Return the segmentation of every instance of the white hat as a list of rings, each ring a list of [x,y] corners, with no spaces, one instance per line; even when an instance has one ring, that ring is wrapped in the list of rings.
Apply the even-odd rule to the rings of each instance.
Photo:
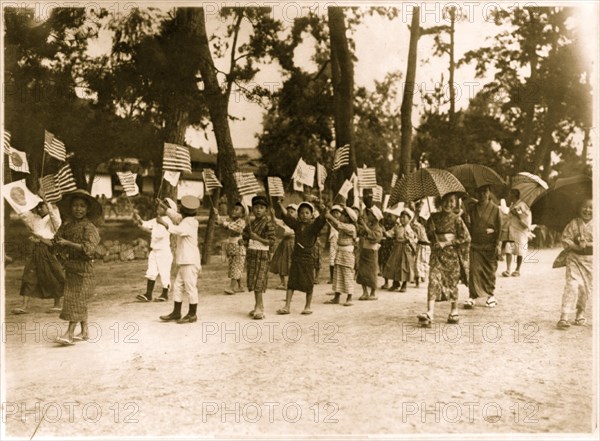
[[[409,216],[409,217],[411,221],[414,216],[414,212],[408,208],[406,207],[401,211],[401,215],[405,213]]]
[[[297,211],[298,207],[298,205],[293,203],[291,203],[287,205],[286,209],[293,209]]]
[[[380,209],[376,206],[373,206],[369,209],[374,216],[378,221],[381,221],[383,218],[383,214]]]
[[[354,222],[356,222],[358,219],[358,215],[354,209],[350,207],[345,207],[345,211],[348,216]]]
[[[331,207],[330,211],[339,211],[341,214],[344,210],[344,208],[340,205],[336,204]]]

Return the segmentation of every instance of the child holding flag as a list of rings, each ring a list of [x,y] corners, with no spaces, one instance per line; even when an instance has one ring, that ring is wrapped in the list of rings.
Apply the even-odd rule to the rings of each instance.
[[[159,317],[164,321],[176,321],[180,323],[192,323],[197,321],[197,310],[198,298],[197,281],[198,273],[201,268],[200,253],[198,246],[198,221],[195,217],[200,204],[199,199],[193,196],[184,196],[181,200],[181,214],[166,205],[163,201],[158,201],[166,210],[167,215],[173,223],[169,223],[159,216],[156,221],[167,229],[169,233],[176,236],[176,243],[175,262],[177,266],[177,274],[173,286],[174,308],[170,314]],[[182,318],[181,313],[183,294],[189,295],[189,310],[187,315]]]
[[[230,287],[223,292],[229,295],[244,291],[241,285],[241,278],[244,267],[246,252],[243,242],[242,234],[246,226],[245,216],[246,210],[242,203],[237,202],[232,211],[230,219],[225,219],[220,216],[217,209],[213,208],[216,218],[216,222],[227,230],[228,236],[226,243],[226,252],[228,259],[228,276],[230,280]]]
[[[247,264],[247,286],[249,291],[253,291],[255,296],[255,308],[248,314],[255,319],[260,320],[265,318],[264,312],[263,295],[267,288],[269,264],[270,260],[270,247],[273,246],[275,239],[275,225],[268,213],[269,204],[266,197],[262,196],[254,196],[252,199],[252,211],[255,217],[253,221],[246,226],[243,235],[244,240],[248,245],[246,260]]]
[[[137,294],[136,299],[145,302],[152,301],[152,294],[157,276],[160,276],[163,288],[162,293],[156,300],[162,302],[167,301],[170,282],[171,267],[173,259],[170,243],[170,231],[158,222],[159,217],[165,222],[172,225],[172,223],[166,215],[166,207],[176,211],[177,207],[176,203],[170,198],[166,198],[163,202],[167,205],[156,204],[157,217],[148,221],[143,221],[135,210],[133,214],[133,217],[138,226],[147,231],[151,232],[150,252],[148,256],[148,264],[146,274],[147,283],[146,294]]]
[[[334,270],[334,279],[333,284],[334,298],[325,302],[327,304],[340,304],[340,295],[346,293],[347,297],[344,306],[351,306],[352,295],[354,288],[355,260],[354,245],[357,234],[356,224],[358,217],[356,211],[349,207],[345,207],[338,220],[328,212],[325,217],[333,226],[338,232],[338,237],[336,258]]]
[[[289,274],[294,243],[295,234],[293,230],[289,227],[280,219],[275,219],[275,222],[282,231],[283,236],[275,251],[270,266],[270,272],[280,276],[280,284],[277,289],[287,290],[286,278]],[[288,217],[297,218],[297,210],[298,206],[295,204],[289,204],[286,209]]]
[[[326,208],[321,207],[319,217],[313,221],[314,206],[309,202],[301,202],[298,207],[298,218],[286,215],[283,216],[283,220],[287,226],[295,232],[295,241],[291,261],[290,274],[287,287],[286,300],[285,306],[276,312],[282,315],[290,313],[291,303],[295,289],[306,293],[306,300],[305,307],[301,314],[306,315],[312,314],[311,306],[315,277],[314,265],[315,253],[314,247],[317,246],[317,238],[326,221],[324,213]],[[285,211],[283,205],[280,203],[281,212]]]

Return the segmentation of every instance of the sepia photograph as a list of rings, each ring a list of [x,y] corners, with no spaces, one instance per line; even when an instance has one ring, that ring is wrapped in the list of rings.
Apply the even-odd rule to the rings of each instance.
[[[599,265],[594,237],[598,237],[600,1],[220,1],[0,1],[1,120],[0,292],[1,342],[0,437],[7,440],[82,439],[382,439],[510,439],[599,440]]]

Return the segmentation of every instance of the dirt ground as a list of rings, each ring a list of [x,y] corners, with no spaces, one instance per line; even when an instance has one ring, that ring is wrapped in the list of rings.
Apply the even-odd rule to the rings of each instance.
[[[410,287],[406,293],[379,292],[379,301],[357,302],[351,307],[324,305],[330,287],[323,282],[316,287],[312,316],[300,315],[305,295],[296,294],[291,315],[279,316],[274,313],[282,304],[285,292],[275,290],[278,280],[273,276],[266,297],[266,321],[254,321],[246,315],[253,305],[251,294],[224,295],[226,264],[219,258],[203,269],[199,283],[201,293],[198,324],[160,323],[158,316],[169,312],[173,304],[135,302],[134,297],[145,289],[145,263],[97,264],[98,292],[90,307],[91,341],[62,348],[51,342],[66,325],[54,314],[45,313],[49,302],[33,301],[28,315],[6,315],[2,336],[5,343],[5,394],[3,413],[7,435],[17,437],[117,436],[240,436],[390,434],[590,432],[593,418],[593,324],[560,332],[556,329],[565,271],[550,269],[558,250],[544,250],[528,255],[520,278],[497,278],[498,307],[490,310],[481,305],[470,311],[461,311],[461,325],[447,325],[448,304],[439,304],[435,326],[426,332],[415,326],[417,314],[425,310],[426,287]],[[22,266],[7,266],[5,312],[20,304],[18,292]],[[461,300],[467,296],[465,287],[461,287]],[[591,319],[592,303],[590,299],[587,316]]]

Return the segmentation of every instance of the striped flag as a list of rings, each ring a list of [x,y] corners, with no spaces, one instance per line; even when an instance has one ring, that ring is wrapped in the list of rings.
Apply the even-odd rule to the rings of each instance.
[[[237,184],[238,193],[242,196],[252,195],[256,194],[262,190],[256,178],[252,172],[236,172],[234,176],[235,176],[236,186]]]
[[[184,172],[191,173],[191,159],[189,149],[188,147],[183,146],[171,143],[164,143],[163,164],[163,170],[181,171]]]
[[[3,133],[3,150],[5,154],[10,155],[11,151],[11,135],[6,129]]]
[[[65,164],[56,174],[44,176],[40,180],[40,184],[45,196],[46,202],[55,202],[61,199],[63,194],[77,190],[75,180],[71,170],[69,164]]]
[[[66,149],[65,144],[61,141],[53,134],[51,132],[45,131],[44,150],[47,153],[51,156],[61,161],[66,161]]]
[[[317,164],[317,181],[318,189],[322,191],[325,189],[325,182],[327,177],[327,173],[326,169],[322,164],[318,163]]]
[[[349,165],[350,149],[350,145],[345,145],[345,146],[338,148],[335,153],[334,160],[333,169],[334,171],[339,169],[343,166]]]
[[[269,195],[273,197],[284,197],[285,193],[283,184],[281,178],[277,177],[268,177],[268,185]]]
[[[376,187],[377,185],[376,171],[375,168],[367,168],[366,167],[357,169],[358,177],[359,184],[361,189],[368,189]]]
[[[203,169],[202,173],[205,189],[207,193],[211,191],[216,188],[222,188],[222,184],[218,179],[213,169]]]
[[[394,188],[398,178],[398,175],[395,173],[393,173],[391,183],[391,187],[389,188],[393,189]]]
[[[123,189],[128,197],[132,197],[139,194],[139,188],[136,182],[137,174],[130,171],[125,172],[116,172]]]
[[[382,186],[376,185],[378,186],[373,187],[373,202],[380,203],[382,202],[383,198],[383,190]]]

